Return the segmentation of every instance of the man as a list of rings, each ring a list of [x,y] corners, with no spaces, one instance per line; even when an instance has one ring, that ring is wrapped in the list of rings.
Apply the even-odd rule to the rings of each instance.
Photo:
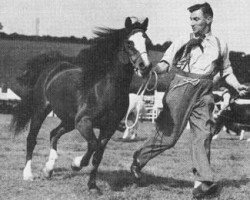
[[[218,185],[215,180],[210,164],[210,147],[212,135],[213,119],[212,113],[214,107],[214,103],[212,91],[213,87],[213,77],[218,73],[231,86],[241,95],[245,94],[247,90],[246,86],[240,84],[233,73],[229,59],[229,51],[226,43],[214,36],[211,31],[211,26],[213,19],[213,11],[208,3],[198,4],[189,7],[191,24],[193,32],[190,36],[178,40],[172,43],[165,53],[162,59],[158,64],[155,69],[157,73],[168,73],[168,83],[169,81],[163,101],[164,108],[157,119],[155,129],[155,135],[144,143],[142,147],[134,153],[133,162],[131,166],[131,172],[138,181],[141,176],[141,170],[146,164],[150,160],[164,151],[174,146],[181,135],[188,121],[189,121],[192,135],[191,153],[193,164],[193,171],[195,179],[193,193],[193,197],[198,198],[217,193]]]

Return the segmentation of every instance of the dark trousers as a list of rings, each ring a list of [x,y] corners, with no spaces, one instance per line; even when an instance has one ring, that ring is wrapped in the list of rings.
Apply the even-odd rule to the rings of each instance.
[[[192,137],[191,153],[193,164],[193,172],[195,176],[195,180],[202,181],[214,181],[214,176],[210,164],[210,147],[212,136],[212,132],[213,122],[212,113],[214,106],[214,102],[212,92],[212,80],[200,78],[196,79],[174,73],[169,73],[169,85],[163,99],[163,110],[159,115],[156,121],[155,131],[152,137],[147,140],[140,149],[135,152],[134,158],[141,168],[146,165],[147,162],[164,151],[174,146],[181,135],[189,119]]]

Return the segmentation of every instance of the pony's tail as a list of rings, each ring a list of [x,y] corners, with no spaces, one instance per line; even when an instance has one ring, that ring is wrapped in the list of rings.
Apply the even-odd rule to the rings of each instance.
[[[10,126],[11,128],[11,130],[13,130],[15,135],[19,134],[27,125],[29,122],[33,114],[33,92],[31,89],[27,95],[23,97],[21,101],[14,107],[12,115],[13,115]]]

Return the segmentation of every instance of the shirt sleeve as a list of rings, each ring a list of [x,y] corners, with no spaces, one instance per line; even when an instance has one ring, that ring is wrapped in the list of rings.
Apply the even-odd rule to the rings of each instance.
[[[184,38],[180,38],[176,40],[175,40],[166,51],[163,56],[160,62],[163,62],[161,61],[169,63],[170,66],[172,66],[172,64],[174,57],[177,52],[182,46],[183,44],[184,46],[185,41],[184,43]]]
[[[222,48],[222,53],[221,51],[222,55],[223,62],[222,64],[223,66],[222,67],[221,76],[223,77],[228,76],[228,75],[233,73],[233,72],[230,60],[229,59],[229,52],[228,47],[226,43],[223,44],[224,48]]]

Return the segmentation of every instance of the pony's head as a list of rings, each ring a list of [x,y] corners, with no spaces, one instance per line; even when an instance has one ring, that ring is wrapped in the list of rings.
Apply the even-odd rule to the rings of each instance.
[[[83,50],[77,57],[77,61],[83,69],[83,74],[82,83],[84,90],[88,90],[95,83],[103,77],[108,73],[114,72],[114,74],[119,75],[115,69],[121,71],[125,70],[129,76],[124,76],[124,73],[122,73],[122,77],[128,78],[132,73],[132,66],[136,72],[140,76],[144,76],[150,73],[152,65],[149,60],[147,52],[152,43],[146,34],[148,24],[148,20],[147,18],[142,22],[137,21],[133,22],[131,18],[127,17],[125,21],[125,27],[121,29],[99,28],[95,32],[96,37],[90,40],[90,47]]]
[[[141,23],[137,21],[133,24],[132,21],[130,17],[127,17],[125,21],[125,28],[127,33],[128,33],[126,38],[124,41],[124,49],[128,56],[129,60],[133,66],[135,70],[135,71],[139,76],[143,76],[150,72],[151,67],[152,69],[152,65],[149,60],[147,50],[147,45],[151,42],[146,33],[147,28],[148,24],[148,18],[147,18]]]

